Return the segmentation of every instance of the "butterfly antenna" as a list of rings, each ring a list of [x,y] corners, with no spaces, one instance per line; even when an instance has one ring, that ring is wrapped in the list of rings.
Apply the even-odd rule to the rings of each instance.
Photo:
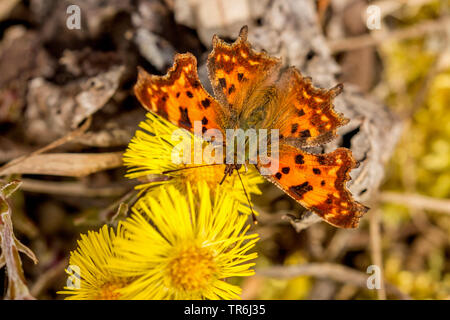
[[[221,165],[219,163],[215,163],[213,164],[209,164],[197,166],[188,167],[182,168],[171,170],[163,171],[162,174],[165,174],[179,171],[189,169],[191,169],[205,167],[217,165]]]
[[[244,191],[244,193],[247,199],[249,206],[250,207],[252,216],[253,222],[255,225],[258,223],[255,213],[254,213],[252,205],[250,199],[243,183],[243,181],[240,174],[238,169],[236,170],[240,181]]]
[[[227,178],[228,173],[225,173],[222,179],[219,184],[220,185],[222,185],[225,180],[226,176]]]
[[[228,175],[232,176],[231,175],[234,169],[234,167],[227,165],[225,169],[223,178],[222,179],[219,184],[220,185],[222,185],[225,180],[227,176]]]

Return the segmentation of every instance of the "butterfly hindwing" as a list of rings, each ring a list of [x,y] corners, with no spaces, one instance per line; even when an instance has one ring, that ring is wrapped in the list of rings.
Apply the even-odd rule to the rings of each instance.
[[[353,228],[357,226],[360,218],[368,209],[353,199],[351,193],[346,187],[346,183],[350,180],[349,171],[356,166],[350,150],[344,148],[340,148],[331,153],[318,155],[307,153],[294,147],[286,145],[281,145],[278,159],[279,163],[278,170],[271,175],[266,177],[303,206],[308,209],[313,211],[329,223],[338,227],[349,228]]]
[[[176,54],[174,64],[165,76],[159,76],[151,75],[139,68],[138,80],[134,88],[134,92],[141,103],[147,110],[157,113],[177,126],[193,131],[194,121],[201,121],[203,130],[214,128],[219,130],[219,126],[217,123],[220,112],[220,106],[213,97],[211,97],[201,84],[198,78],[197,71],[197,62],[195,56],[189,53],[184,54]]]

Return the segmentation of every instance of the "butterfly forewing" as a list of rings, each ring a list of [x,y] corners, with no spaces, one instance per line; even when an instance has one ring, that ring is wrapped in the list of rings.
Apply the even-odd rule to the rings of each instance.
[[[214,93],[219,102],[235,110],[239,113],[241,110],[251,98],[251,96],[259,87],[264,86],[268,79],[272,75],[276,75],[277,71],[280,66],[280,60],[269,56],[265,53],[259,53],[253,50],[247,40],[247,35],[248,31],[247,27],[243,27],[240,32],[238,39],[232,44],[228,44],[220,39],[215,35],[213,39],[213,50],[208,57],[207,65],[210,80],[214,90]]]
[[[177,126],[193,131],[194,121],[201,121],[203,131],[210,129],[220,129],[220,125],[217,123],[221,117],[221,110],[220,106],[214,98],[210,96],[200,83],[197,73],[197,62],[195,57],[189,53],[184,54],[176,54],[173,66],[165,76],[159,76],[151,75],[139,68],[138,81],[134,88],[134,92],[141,103],[146,109],[160,115]]]

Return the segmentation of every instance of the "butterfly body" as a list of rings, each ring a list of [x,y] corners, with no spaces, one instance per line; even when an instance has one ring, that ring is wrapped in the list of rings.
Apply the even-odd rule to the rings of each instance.
[[[349,171],[357,165],[349,149],[340,148],[330,153],[318,155],[305,152],[304,148],[320,145],[328,142],[336,136],[336,129],[349,121],[335,111],[331,100],[342,91],[342,84],[328,90],[315,88],[311,83],[311,79],[302,77],[299,71],[293,67],[282,69],[280,60],[269,56],[264,52],[255,52],[247,41],[247,28],[243,27],[237,40],[232,44],[228,44],[214,36],[213,41],[213,49],[208,58],[207,64],[209,76],[214,92],[214,98],[205,90],[198,79],[195,57],[189,53],[176,55],[174,65],[165,76],[153,76],[140,69],[137,83],[134,89],[137,97],[147,109],[160,115],[182,128],[193,131],[195,121],[201,121],[203,134],[211,129],[219,130],[227,138],[226,132],[239,130],[248,131],[253,130],[258,134],[263,130],[267,130],[266,160],[249,151],[245,152],[244,161],[234,162],[226,166],[224,176],[230,175],[239,170],[242,164],[255,164],[260,172],[266,172],[265,177],[306,208],[312,210],[330,224],[340,227],[351,228],[358,226],[359,218],[369,209],[353,199],[345,184],[350,180]],[[271,143],[272,130],[276,130],[277,147],[273,150]],[[227,150],[235,159],[239,158],[234,147]],[[267,169],[274,160],[278,166],[267,174]],[[251,140],[245,139],[246,150],[250,150]],[[224,140],[225,148],[229,144]]]

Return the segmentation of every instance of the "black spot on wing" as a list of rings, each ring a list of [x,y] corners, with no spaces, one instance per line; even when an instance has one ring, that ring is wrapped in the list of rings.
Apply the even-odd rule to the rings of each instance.
[[[167,105],[166,100],[168,99],[167,95],[163,95],[157,102],[156,110],[157,114],[158,114],[167,119],[168,119]]]
[[[227,84],[226,86],[226,79],[224,78],[219,78],[218,81],[219,79],[219,83],[222,88],[226,88]]]
[[[326,165],[327,163],[326,157],[321,155],[317,157],[317,159],[320,165]]]
[[[180,106],[179,109],[181,116],[180,120],[179,121],[179,125],[186,128],[190,129],[192,128],[192,124],[188,114],[188,109]]]
[[[295,156],[295,163],[298,164],[304,164],[304,159],[303,155],[299,154]]]
[[[288,174],[290,171],[290,167],[283,167],[281,171],[283,172],[281,173]]]
[[[313,188],[307,181],[303,183],[298,185],[289,187],[289,191],[296,195],[297,196],[301,199],[303,198],[304,194],[314,189]]]
[[[204,108],[208,108],[210,105],[210,100],[207,98],[205,98],[205,99],[201,101],[202,105]]]
[[[310,131],[307,129],[300,132],[300,137],[305,138],[311,137]]]

